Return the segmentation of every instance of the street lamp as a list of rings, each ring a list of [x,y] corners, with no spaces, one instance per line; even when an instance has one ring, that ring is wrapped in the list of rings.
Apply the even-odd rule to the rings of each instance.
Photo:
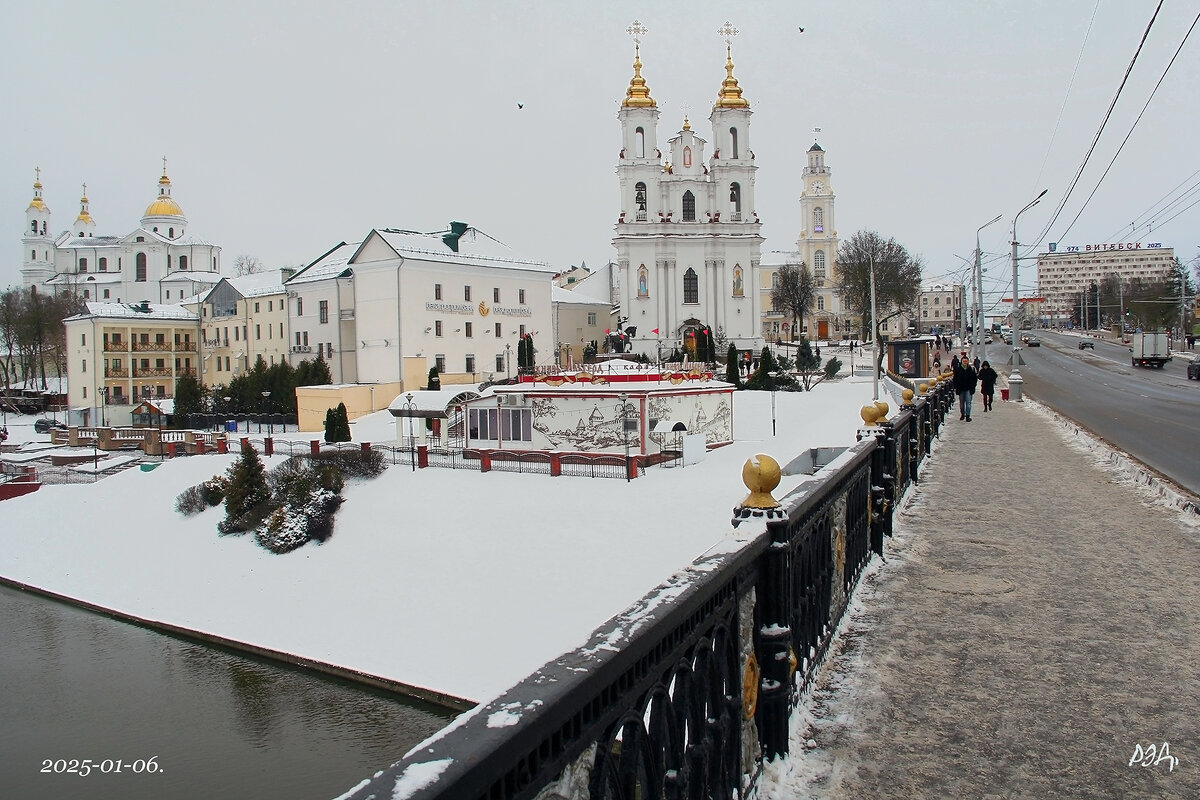
[[[413,429],[413,415],[415,411],[415,405],[413,401],[414,394],[410,392],[405,394],[406,402],[401,406],[405,409],[409,422],[409,442],[411,471],[415,472],[416,459],[415,448],[415,435]]]
[[[982,230],[1000,220],[1003,216],[999,214],[991,220],[978,228],[975,255],[974,277],[975,287],[975,297],[974,302],[976,311],[973,323],[974,329],[972,339],[972,358],[980,358],[984,355],[982,351],[983,333],[983,302],[980,234]]]
[[[268,424],[269,436],[273,435],[273,423],[270,417],[269,404],[269,398],[271,395],[271,391],[267,390],[261,392],[262,396],[264,399],[264,406],[265,412],[268,416]],[[260,434],[261,432],[261,421],[260,423]]]
[[[1019,301],[1017,223],[1021,214],[1035,206],[1049,190],[1044,188],[1034,199],[1027,204],[1014,216],[1012,232],[1012,327],[1013,331],[1012,344],[1011,367],[1009,381],[1016,384],[1013,388],[1013,400],[1021,401],[1020,389],[1023,382],[1019,373],[1019,364],[1020,360],[1019,351],[1020,331],[1018,315]]]
[[[231,396],[224,396],[223,399],[226,405],[224,410],[227,415],[233,412],[230,405],[231,400]],[[225,428],[225,424],[221,424],[220,426],[223,431]]]
[[[628,402],[628,394],[623,392],[618,397],[620,404],[618,408],[621,420],[621,428],[625,451],[625,470],[628,483],[631,479],[630,472],[629,433],[630,423],[628,418],[630,410]]]
[[[505,346],[506,378],[511,381],[511,343],[507,343]]]

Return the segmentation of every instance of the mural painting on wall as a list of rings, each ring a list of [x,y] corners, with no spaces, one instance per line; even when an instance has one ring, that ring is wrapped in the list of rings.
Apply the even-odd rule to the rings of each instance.
[[[638,297],[648,297],[648,271],[644,264],[639,267],[638,274]]]
[[[619,449],[624,446],[623,427],[618,402],[590,401],[591,408],[581,404],[576,410],[564,407],[547,398],[533,398],[532,402],[533,414],[533,429],[544,438],[551,448],[568,447],[583,452]],[[650,419],[674,419],[686,423],[689,433],[704,433],[708,442],[722,442],[731,440],[731,404],[726,395],[685,395],[669,397],[651,397],[648,404]],[[704,399],[718,397],[715,408],[705,409]],[[637,434],[630,434],[631,444],[637,445]]]
[[[733,297],[744,297],[743,282],[743,272],[741,266],[736,264],[733,273]]]
[[[689,433],[704,433],[708,442],[723,442],[732,440],[732,417],[730,401],[728,395],[719,395],[719,401],[710,416],[706,414],[701,399],[713,395],[677,395],[651,397],[648,404],[648,412],[651,419],[665,419],[682,421],[686,424]]]

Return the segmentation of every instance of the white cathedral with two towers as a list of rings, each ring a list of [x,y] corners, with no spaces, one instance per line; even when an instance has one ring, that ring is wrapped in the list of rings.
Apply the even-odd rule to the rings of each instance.
[[[138,228],[125,235],[98,235],[84,184],[79,213],[69,229],[57,233],[51,225],[51,211],[44,198],[39,172],[33,186],[34,195],[26,210],[26,223],[23,238],[22,286],[49,293],[75,292],[82,300],[106,302],[172,304],[206,291],[220,280],[220,248],[188,233],[189,222],[174,197],[164,158],[163,171],[157,185],[157,195],[146,208]]]
[[[618,167],[620,209],[614,239],[620,276],[620,312],[634,352],[652,356],[707,329],[715,340],[734,344],[740,350],[759,350],[766,341],[789,338],[785,327],[790,316],[771,309],[770,290],[779,265],[804,262],[814,274],[817,289],[816,308],[806,327],[809,337],[827,338],[840,325],[840,304],[833,289],[836,267],[837,234],[833,226],[833,196],[823,150],[816,144],[809,150],[801,203],[802,222],[796,251],[770,254],[764,265],[761,226],[755,203],[755,160],[750,134],[751,108],[734,74],[730,38],[737,32],[728,24],[719,32],[726,37],[725,75],[710,114],[711,142],[697,135],[686,116],[681,130],[668,140],[665,159],[657,144],[658,107],[642,74],[638,35],[646,31],[636,21],[629,32],[635,35],[634,72],[618,113],[622,136]]]

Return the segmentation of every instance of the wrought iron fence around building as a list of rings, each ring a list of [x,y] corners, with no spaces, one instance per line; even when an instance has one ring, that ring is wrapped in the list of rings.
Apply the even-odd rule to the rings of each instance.
[[[735,522],[746,526],[735,546],[718,546],[595,631],[585,645],[550,662],[458,724],[345,795],[356,800],[390,795],[402,780],[414,789],[404,796],[419,800],[520,800],[566,796],[610,800],[641,798],[742,798],[754,795],[765,759],[788,754],[788,720],[814,676],[871,555],[882,552],[895,507],[928,453],[949,400],[944,386],[900,411],[892,422],[864,430],[860,441],[781,500],[781,509],[760,520],[748,509],[735,510]]]

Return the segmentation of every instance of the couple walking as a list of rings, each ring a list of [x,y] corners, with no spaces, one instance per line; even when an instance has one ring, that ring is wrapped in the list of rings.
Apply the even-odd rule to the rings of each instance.
[[[965,350],[954,366],[953,384],[960,403],[960,420],[971,421],[971,416],[973,396],[978,385],[983,396],[984,412],[992,410],[995,384],[999,376],[987,361],[983,361],[978,370],[967,359]]]

